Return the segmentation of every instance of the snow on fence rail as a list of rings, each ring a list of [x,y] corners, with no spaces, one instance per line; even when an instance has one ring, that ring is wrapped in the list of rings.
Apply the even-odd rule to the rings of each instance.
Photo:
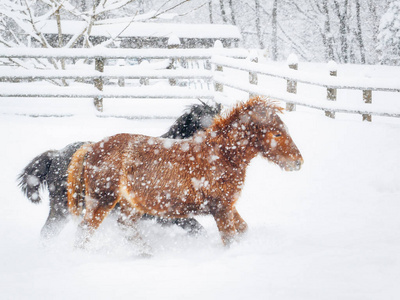
[[[95,58],[112,59],[127,59],[131,58],[154,59],[170,59],[174,58],[195,59],[209,59],[214,55],[221,55],[238,58],[243,58],[248,56],[248,51],[241,48],[224,48],[217,47],[213,48],[185,49],[165,49],[163,48],[131,49],[99,48],[70,48],[66,49],[58,48],[0,48],[0,58],[52,58],[56,59],[69,58],[80,59],[84,58],[91,59]]]
[[[363,78],[361,82],[359,78],[345,77],[337,77],[334,68],[331,70],[330,75],[324,76],[316,75],[311,73],[297,70],[297,62],[289,61],[289,69],[277,68],[257,63],[257,58],[243,60],[216,55],[210,60],[215,66],[215,70],[219,71],[214,73],[213,80],[218,87],[217,90],[223,92],[223,85],[236,89],[247,92],[251,95],[264,95],[287,103],[287,110],[294,110],[296,105],[305,106],[311,108],[325,111],[326,116],[333,118],[335,117],[335,112],[344,113],[361,114],[364,121],[371,121],[371,115],[394,117],[400,118],[400,111],[393,110],[388,112],[386,109],[368,107],[372,102],[372,91],[400,92],[400,81],[396,78]],[[350,89],[363,91],[363,98],[365,105],[356,105],[337,103],[336,100],[337,89]],[[297,84],[298,82],[327,88],[327,102],[319,98],[314,98],[307,96],[307,98],[297,95]],[[258,85],[258,81],[257,74],[264,75],[287,80],[287,91],[275,92]],[[244,71],[249,73],[249,82],[240,81],[231,77],[223,72],[223,67]]]
[[[138,79],[142,78],[157,79],[173,78],[182,79],[186,78],[189,79],[203,79],[212,80],[212,73],[204,70],[192,70],[188,69],[176,70],[148,70],[144,69],[122,70],[117,70],[106,70],[101,73],[100,77],[112,79],[124,78],[127,79]],[[17,78],[22,80],[45,79],[92,79],[99,78],[99,72],[95,70],[16,70],[12,72],[8,70],[0,70],[0,78],[11,80]]]
[[[37,69],[0,69],[0,78],[1,84],[0,97],[53,97],[70,98],[93,97],[96,108],[101,112],[103,107],[102,98],[214,98],[213,91],[205,89],[192,89],[176,86],[176,79],[192,79],[212,82],[212,70],[175,69],[173,64],[178,60],[182,61],[189,60],[204,60],[209,61],[213,55],[218,54],[239,58],[246,58],[249,51],[242,49],[226,49],[217,47],[207,49],[114,49],[102,48],[80,49],[43,49],[21,48],[0,48],[0,59],[32,59],[63,60],[90,59],[95,61],[94,70],[85,70],[47,69],[43,70]],[[51,86],[43,90],[34,89],[28,86],[24,86],[4,81],[27,80],[54,80],[56,79],[92,80],[93,86],[87,85],[83,88],[72,86]],[[107,60],[117,60],[120,59],[133,59],[137,60],[166,59],[170,61],[162,70],[148,69],[144,66],[137,66],[130,68],[114,68],[105,67]],[[104,81],[110,79],[119,79],[119,86],[124,86],[124,79],[140,79],[142,87],[108,87],[104,90]],[[165,87],[161,90],[147,87],[149,79],[169,79],[171,87]]]

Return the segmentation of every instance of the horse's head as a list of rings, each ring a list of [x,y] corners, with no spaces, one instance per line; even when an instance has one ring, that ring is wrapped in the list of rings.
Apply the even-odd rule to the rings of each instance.
[[[192,105],[188,114],[193,123],[201,129],[204,129],[208,127],[212,124],[213,120],[216,115],[220,114],[222,107],[221,103],[217,103],[216,102],[214,106],[212,106],[204,102],[199,99],[199,100],[202,104],[196,104]]]
[[[209,105],[201,101],[201,104],[197,104],[191,105],[187,111],[183,115],[179,117],[171,127],[168,132],[160,137],[166,138],[183,139],[188,138],[194,135],[197,131],[205,129],[211,125],[214,118],[217,115],[221,112],[221,104],[217,104],[214,106]]]
[[[280,166],[283,170],[290,171],[299,170],[304,161],[300,152],[290,136],[286,126],[278,115],[283,109],[270,102],[260,102],[251,111],[250,118],[254,128],[254,134],[256,138],[255,143],[254,142],[256,148],[264,157]]]

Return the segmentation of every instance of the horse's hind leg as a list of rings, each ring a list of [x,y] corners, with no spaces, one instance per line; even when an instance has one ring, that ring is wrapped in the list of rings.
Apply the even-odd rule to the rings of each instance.
[[[187,231],[189,235],[198,235],[206,232],[205,228],[195,219],[193,218],[182,218],[172,219],[156,217],[151,215],[145,214],[144,214],[142,218],[143,221],[143,219],[147,220],[151,220],[155,219],[157,223],[162,225],[163,226],[167,226],[176,225]]]
[[[191,235],[198,235],[205,232],[205,230],[204,228],[196,219],[192,218],[178,218],[180,219],[169,220],[166,222],[171,222],[179,226],[185,230]]]
[[[98,204],[98,201],[92,199],[86,202],[86,212],[83,221],[79,224],[75,242],[75,247],[84,249],[87,244],[97,228],[98,228],[104,219],[114,206],[116,204],[109,206],[102,206]]]
[[[68,222],[69,220],[69,215],[68,208],[66,203],[67,199],[56,197],[50,193],[50,210],[49,215],[41,231],[41,236],[43,240],[50,240],[55,237],[59,235],[59,234]]]
[[[66,215],[55,212],[51,209],[48,217],[41,231],[41,237],[44,241],[48,241],[58,236],[62,230],[68,222],[69,218]]]
[[[121,213],[118,219],[118,223],[120,226],[124,231],[135,230],[137,229],[137,221],[141,218],[142,214],[139,213],[134,210],[127,201],[123,200],[122,200],[118,203],[120,203],[120,213]]]
[[[54,158],[47,177],[47,183],[49,192],[50,212],[45,224],[42,229],[41,235],[44,240],[48,240],[57,236],[68,222],[70,214],[68,209],[67,188],[67,173],[68,161],[65,156],[61,151],[59,155]]]
[[[125,236],[128,241],[132,243],[139,248],[140,254],[142,256],[151,256],[152,249],[144,240],[138,229],[137,225],[137,221],[142,217],[142,214],[137,212],[136,210],[132,208],[130,204],[126,200],[122,200],[118,203],[120,203],[120,216],[118,219],[118,223],[123,231],[125,232]]]

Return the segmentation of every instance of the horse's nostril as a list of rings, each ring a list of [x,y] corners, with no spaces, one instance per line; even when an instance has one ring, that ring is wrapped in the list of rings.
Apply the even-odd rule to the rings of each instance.
[[[296,170],[299,170],[300,169],[303,162],[303,160],[297,160],[295,163]]]

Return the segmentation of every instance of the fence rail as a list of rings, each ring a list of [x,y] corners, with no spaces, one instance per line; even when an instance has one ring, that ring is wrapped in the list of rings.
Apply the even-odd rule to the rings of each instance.
[[[193,70],[189,69],[175,70],[174,69],[168,70],[146,70],[142,69],[132,70],[109,70],[102,72],[94,70],[16,70],[10,73],[10,71],[5,71],[0,69],[0,78],[7,80],[12,80],[16,78],[23,80],[48,79],[90,79],[101,78],[116,79],[120,78],[131,79],[147,78],[152,79],[167,79],[171,78],[184,79],[184,78],[191,79],[197,79],[212,80],[212,72],[205,70]]]
[[[170,59],[174,58],[191,59],[210,59],[211,56],[220,54],[225,56],[239,58],[244,58],[248,56],[248,51],[240,48],[231,48],[233,49],[214,47],[216,48],[184,49],[125,49],[103,48],[67,48],[69,49],[54,48],[0,48],[0,58],[44,58],[65,59],[69,58],[78,59],[93,59],[97,58],[110,59],[127,59],[131,58],[154,59]]]
[[[103,98],[152,98],[185,99],[207,98],[211,99],[215,97],[213,91],[205,90],[192,90],[175,87],[164,88],[160,91],[151,87],[145,88],[137,88],[111,89],[103,91],[100,93],[94,88],[83,88],[79,87],[63,88],[56,87],[48,88],[47,86],[45,91],[35,92],[28,88],[21,88],[18,90],[7,88],[0,86],[2,90],[0,94],[4,97],[27,97],[32,98],[36,97],[45,98],[93,98],[101,96]]]
[[[361,114],[370,114],[380,116],[400,118],[400,112],[396,113],[386,112],[384,110],[374,109],[360,109],[359,106],[343,105],[340,106],[333,102],[321,102],[321,99],[317,98],[313,99],[309,97],[305,98],[295,94],[281,93],[272,92],[268,89],[263,87],[244,82],[233,81],[222,75],[215,75],[214,80],[216,83],[249,93],[255,95],[262,95],[270,97],[270,98],[288,103],[324,111],[332,111],[340,113]]]

